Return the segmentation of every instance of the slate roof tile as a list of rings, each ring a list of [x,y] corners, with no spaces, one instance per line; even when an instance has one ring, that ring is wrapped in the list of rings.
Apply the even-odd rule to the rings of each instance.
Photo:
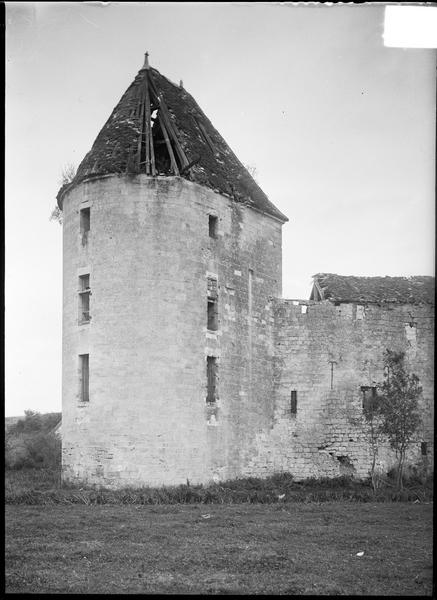
[[[345,276],[328,273],[319,273],[313,276],[314,284],[310,299],[314,299],[317,294],[314,288],[318,288],[322,291],[323,299],[340,302],[373,303],[385,303],[390,302],[404,304],[434,304],[435,292],[435,278],[430,276],[392,277],[369,277]]]

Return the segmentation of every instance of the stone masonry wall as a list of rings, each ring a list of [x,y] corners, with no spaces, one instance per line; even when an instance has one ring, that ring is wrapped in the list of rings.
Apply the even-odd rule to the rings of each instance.
[[[371,386],[383,379],[382,360],[384,349],[405,350],[410,369],[418,375],[423,389],[422,408],[423,426],[410,453],[410,460],[421,468],[433,468],[433,308],[421,305],[363,305],[281,300],[281,222],[203,187],[177,177],[152,178],[141,176],[110,176],[84,182],[67,192],[64,199],[63,395],[63,479],[112,487],[206,482],[249,475],[264,476],[280,471],[290,471],[297,479],[353,473],[360,478],[368,475],[370,456],[362,422],[362,386]],[[78,323],[79,276],[90,274],[90,324]],[[90,396],[88,403],[80,400],[79,354],[89,354]],[[207,402],[207,357],[216,357],[218,368],[217,401]],[[218,293],[218,327],[215,332],[207,329],[208,285]],[[92,226],[86,240],[80,235],[79,212],[89,206]],[[381,448],[379,468],[387,470],[395,458],[387,448]],[[209,236],[209,215],[218,217],[216,237]],[[291,390],[297,394],[297,414],[291,412]],[[422,455],[422,441],[427,443],[427,455]]]
[[[216,193],[177,177],[111,176],[79,184],[64,196],[63,403],[63,479],[108,486],[173,484],[239,476],[253,453],[256,432],[269,426],[273,417],[273,321],[271,297],[281,295],[281,222]],[[90,274],[90,324],[78,324],[79,275]],[[218,292],[218,331],[207,331],[207,278],[216,279]],[[206,356],[215,356],[218,361],[218,399],[215,403],[206,403]],[[80,400],[79,354],[89,354],[90,398],[87,403]],[[90,206],[91,229],[85,241],[79,231],[79,210]],[[217,238],[209,236],[208,215],[218,216]]]
[[[409,453],[409,460],[420,469],[431,469],[433,462],[433,307],[405,305],[369,305],[341,304],[336,306],[328,301],[317,303],[303,301],[275,300],[274,305],[275,327],[275,389],[274,413],[271,425],[259,431],[256,441],[257,450],[244,473],[248,475],[264,475],[277,471],[290,471],[298,479],[309,477],[334,476],[351,473],[359,477],[367,477],[370,465],[370,454],[363,427],[361,386],[372,386],[383,380],[383,353],[386,348],[398,351],[405,350],[409,369],[418,375],[424,392],[421,401],[423,425]],[[386,472],[394,461],[394,454],[385,446],[380,451],[378,468]],[[290,408],[291,389],[297,391],[297,413],[292,415]],[[421,453],[421,442],[427,442],[427,456]]]

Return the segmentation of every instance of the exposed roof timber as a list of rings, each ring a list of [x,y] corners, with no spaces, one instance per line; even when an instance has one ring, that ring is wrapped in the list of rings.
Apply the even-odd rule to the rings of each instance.
[[[145,106],[144,110],[145,124],[145,140],[146,162],[146,174],[150,175],[152,171],[151,159],[151,155],[150,148],[153,147],[153,140],[151,134],[151,119],[150,102],[148,81],[150,73],[146,72],[145,77]],[[154,169],[154,163],[153,165],[153,171]]]
[[[156,98],[157,98],[162,115],[164,121],[168,132],[171,137],[176,149],[178,155],[182,164],[182,167],[186,167],[188,165],[188,161],[183,150],[180,145],[177,134],[176,126],[172,122],[165,102],[161,94],[158,93],[154,84],[150,73],[150,86],[153,93]]]
[[[176,162],[174,154],[165,125],[161,117],[161,115],[160,114],[158,118],[160,125],[161,129],[163,133],[166,145],[170,158],[172,168],[173,172],[175,175],[179,175],[179,171]]]
[[[324,294],[322,289],[319,285],[316,279],[315,281],[314,279],[312,291],[311,293],[310,300],[319,301],[320,299],[320,301],[324,300]]]

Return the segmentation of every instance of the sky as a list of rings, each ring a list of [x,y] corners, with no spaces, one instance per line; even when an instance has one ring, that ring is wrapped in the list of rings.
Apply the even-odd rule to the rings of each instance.
[[[6,416],[20,415],[27,409],[44,412],[61,411],[62,285],[62,227],[48,218],[55,205],[63,169],[70,164],[78,166],[114,108],[142,65],[147,50],[150,64],[175,83],[182,82],[242,162],[256,169],[255,177],[272,202],[291,219],[283,228],[283,297],[308,299],[313,275],[319,272],[364,276],[434,275],[435,49],[384,47],[384,6],[380,4],[332,5],[299,5],[264,3],[80,3],[6,2],[6,12],[5,353]]]

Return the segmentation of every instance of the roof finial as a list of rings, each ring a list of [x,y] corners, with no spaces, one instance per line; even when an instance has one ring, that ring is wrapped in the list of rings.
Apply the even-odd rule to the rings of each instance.
[[[183,80],[181,79],[179,84],[179,88],[182,89],[183,89]]]
[[[148,58],[149,54],[146,50],[144,64],[141,70],[145,70],[144,69],[148,70],[150,67],[149,68],[149,63]]]

